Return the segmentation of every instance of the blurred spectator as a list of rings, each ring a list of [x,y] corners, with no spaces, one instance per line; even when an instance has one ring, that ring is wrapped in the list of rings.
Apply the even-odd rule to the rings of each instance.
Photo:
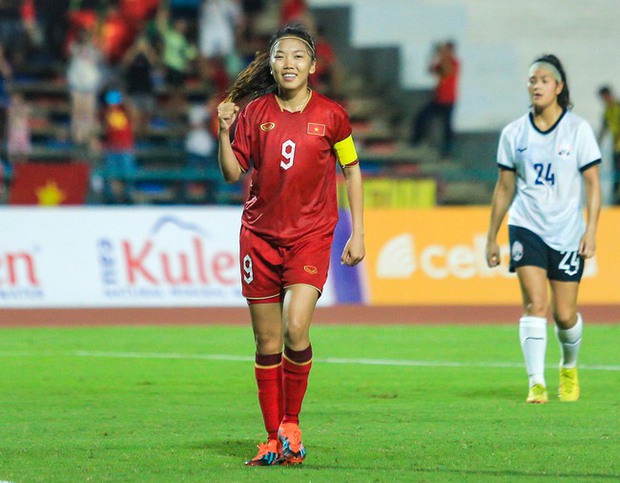
[[[21,12],[23,28],[27,38],[32,45],[38,48],[42,46],[43,42],[43,35],[36,17],[35,0],[24,0],[22,4]]]
[[[75,40],[69,47],[70,57],[67,74],[71,103],[71,125],[73,142],[91,148],[97,123],[97,98],[102,82],[102,53],[94,43],[92,31],[84,29],[80,29]]]
[[[207,105],[201,104],[192,106],[189,110],[189,130],[186,139],[185,145],[187,154],[187,165],[193,167],[204,169],[206,166],[207,159],[215,154],[215,150],[217,145],[210,127],[211,114]]]
[[[241,63],[243,69],[254,59],[256,52],[262,50],[270,37],[274,29],[277,29],[277,25],[270,26],[264,33],[262,29],[262,20],[269,15],[266,12],[266,0],[240,0],[243,21],[237,31],[237,38],[236,51]],[[267,40],[262,39],[266,36]]]
[[[4,50],[2,42],[0,42],[0,202],[4,202],[6,197],[6,188],[7,184],[5,179],[10,171],[10,166],[7,160],[3,159],[4,152],[5,138],[7,119],[7,111],[10,101],[7,86],[12,77],[12,69],[4,54]]]
[[[229,86],[231,81],[231,76],[229,76],[228,69],[224,58],[220,56],[210,58],[208,63],[202,65],[207,67],[203,74],[203,78],[208,84],[211,90],[219,94],[225,92]]]
[[[236,75],[241,68],[236,49],[237,33],[243,22],[242,10],[238,0],[202,0],[198,22],[199,38],[199,46],[202,63],[208,66],[202,66],[203,71],[208,68],[209,60],[219,56],[224,59],[229,75]]]
[[[169,85],[178,87],[184,85],[190,71],[191,63],[197,56],[197,50],[194,45],[190,43],[186,37],[188,29],[188,24],[186,20],[182,18],[170,19],[169,10],[163,6],[159,10],[157,16],[157,26],[164,43],[163,62],[166,69],[166,80]]]
[[[27,26],[33,26],[34,22],[32,18],[33,13],[33,9],[24,4],[24,0],[0,0],[0,42],[4,47],[4,55],[11,65],[13,70],[13,77],[16,78],[18,73],[25,67],[29,52],[32,46],[27,30]]]
[[[10,97],[8,91],[8,84],[12,78],[12,69],[5,55],[4,47],[2,42],[0,42],[0,157],[4,151],[7,120],[7,110],[10,103]]]
[[[132,179],[137,167],[134,152],[135,144],[133,126],[121,92],[115,89],[111,89],[105,93],[105,104],[103,110],[104,154],[104,170],[105,174],[104,193],[104,201],[109,204],[126,204],[132,201],[133,184]]]
[[[160,0],[119,0],[119,5],[122,16],[130,22],[134,27],[136,31],[141,31],[144,27],[144,23],[155,14],[160,3]]]
[[[298,23],[303,25],[306,29],[310,31],[314,30],[313,25],[313,20],[306,0],[282,0],[280,8],[280,24],[283,25],[291,23]]]
[[[10,105],[8,109],[7,152],[11,163],[27,161],[32,150],[31,139],[30,120],[31,108],[20,92],[12,93]]]
[[[69,19],[68,15],[70,4],[70,0],[34,0],[34,11],[38,33],[33,32],[29,35],[36,37],[41,35],[41,47],[50,60],[60,60],[64,59],[66,37],[69,26]]]
[[[433,99],[422,108],[415,118],[412,137],[412,145],[417,146],[427,138],[432,121],[437,117],[441,120],[443,135],[441,147],[441,157],[447,157],[451,155],[453,150],[453,129],[452,122],[454,106],[457,100],[457,92],[460,70],[460,63],[455,54],[455,42],[450,41],[436,45],[434,55],[428,70],[437,78]]]
[[[100,25],[100,20],[97,11],[98,2],[95,0],[72,0],[68,14],[68,29],[66,33],[64,48],[66,57],[70,54],[69,50],[80,32],[83,30],[94,32],[98,30]]]
[[[265,9],[265,0],[241,0],[241,6],[246,25],[246,29],[252,34],[256,33],[254,24]]]
[[[214,157],[217,144],[215,139],[210,130],[210,125],[211,115],[207,105],[202,104],[190,107],[189,116],[190,128],[185,140],[186,158],[186,166],[193,171],[197,173],[203,173],[209,169],[217,165]],[[188,201],[211,203],[215,202],[215,189],[213,181],[206,180],[199,182],[187,182],[185,188],[185,199]]]
[[[22,14],[21,10],[22,6],[22,0],[0,0],[0,42],[9,50],[16,46],[19,43],[21,35],[23,31],[22,20]]]
[[[342,71],[334,49],[332,45],[326,37],[323,26],[318,26],[315,37],[316,57],[316,68],[315,72],[311,77],[313,87],[321,93],[330,97],[338,98],[342,93]]]
[[[106,8],[105,14],[101,20],[100,31],[101,49],[107,62],[113,65],[121,61],[122,57],[133,41],[136,30],[136,25],[129,19],[123,16],[118,5],[113,3]]]
[[[598,138],[599,144],[602,144],[606,135],[610,135],[612,139],[613,151],[613,172],[615,180],[613,187],[613,191],[615,199],[614,204],[620,204],[620,196],[618,175],[620,174],[620,103],[616,98],[610,86],[602,86],[599,90],[599,96],[604,105],[604,112],[601,127]]]
[[[146,134],[156,105],[154,78],[154,72],[159,62],[157,53],[151,44],[146,33],[141,33],[125,55],[122,63],[125,70],[125,76],[126,89],[130,100],[129,105],[136,136],[140,138]]]

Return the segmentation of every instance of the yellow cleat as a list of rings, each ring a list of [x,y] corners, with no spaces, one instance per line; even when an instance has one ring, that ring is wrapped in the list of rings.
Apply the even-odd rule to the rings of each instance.
[[[569,402],[578,401],[580,394],[580,389],[578,380],[577,369],[576,367],[572,368],[560,368],[559,398],[560,401],[565,402]]]
[[[548,402],[548,394],[547,389],[544,385],[540,384],[536,384],[529,388],[528,396],[526,400],[527,403],[540,404],[544,404]]]

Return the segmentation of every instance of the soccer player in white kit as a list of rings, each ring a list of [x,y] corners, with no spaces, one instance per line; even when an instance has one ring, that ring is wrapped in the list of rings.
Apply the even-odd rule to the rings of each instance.
[[[555,332],[561,349],[559,401],[576,401],[579,397],[579,385],[577,375],[577,359],[582,337],[583,318],[577,311],[577,295],[585,260],[595,255],[596,233],[601,201],[599,178],[600,151],[592,129],[586,121],[572,113],[569,91],[565,72],[559,60],[554,55],[546,55],[537,59],[530,67],[528,85],[532,110],[505,127],[500,138],[497,159],[499,174],[493,196],[486,250],[487,264],[492,267],[500,265],[500,253],[496,237],[507,211],[510,243],[510,271],[517,273],[521,289],[524,312],[519,324],[519,334],[529,380],[528,403],[548,403],[548,394],[544,374],[545,355],[547,340],[548,285],[551,292],[551,310],[555,324]],[[584,189],[587,219],[583,215]]]

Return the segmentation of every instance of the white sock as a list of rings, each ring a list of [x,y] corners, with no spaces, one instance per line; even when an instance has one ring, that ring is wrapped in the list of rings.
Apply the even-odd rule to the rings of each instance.
[[[523,354],[529,379],[529,383],[530,387],[536,384],[541,384],[546,386],[544,375],[545,356],[547,341],[547,321],[545,317],[523,316],[519,322],[519,333],[521,344]]]
[[[559,343],[562,356],[561,363],[561,367],[566,368],[572,368],[576,367],[579,350],[581,345],[583,329],[583,320],[581,314],[577,313],[577,322],[572,328],[565,330],[559,328],[555,325],[555,332]]]

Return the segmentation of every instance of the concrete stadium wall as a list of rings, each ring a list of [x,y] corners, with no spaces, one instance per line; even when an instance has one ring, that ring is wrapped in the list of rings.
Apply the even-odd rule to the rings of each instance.
[[[518,2],[498,2],[490,0],[344,0],[309,0],[310,7],[350,6],[352,22],[351,30],[353,46],[363,48],[374,46],[398,46],[401,50],[402,67],[399,80],[404,88],[427,88],[433,85],[433,78],[425,72],[432,43],[449,38],[456,40],[463,65],[460,100],[456,114],[457,128],[462,131],[498,129],[524,112],[528,105],[526,83],[528,67],[532,60],[543,53],[555,53],[566,67],[576,112],[584,117],[597,128],[602,110],[596,92],[601,84],[608,82],[620,92],[620,64],[617,60],[620,41],[620,2],[616,0],[522,0]]]

